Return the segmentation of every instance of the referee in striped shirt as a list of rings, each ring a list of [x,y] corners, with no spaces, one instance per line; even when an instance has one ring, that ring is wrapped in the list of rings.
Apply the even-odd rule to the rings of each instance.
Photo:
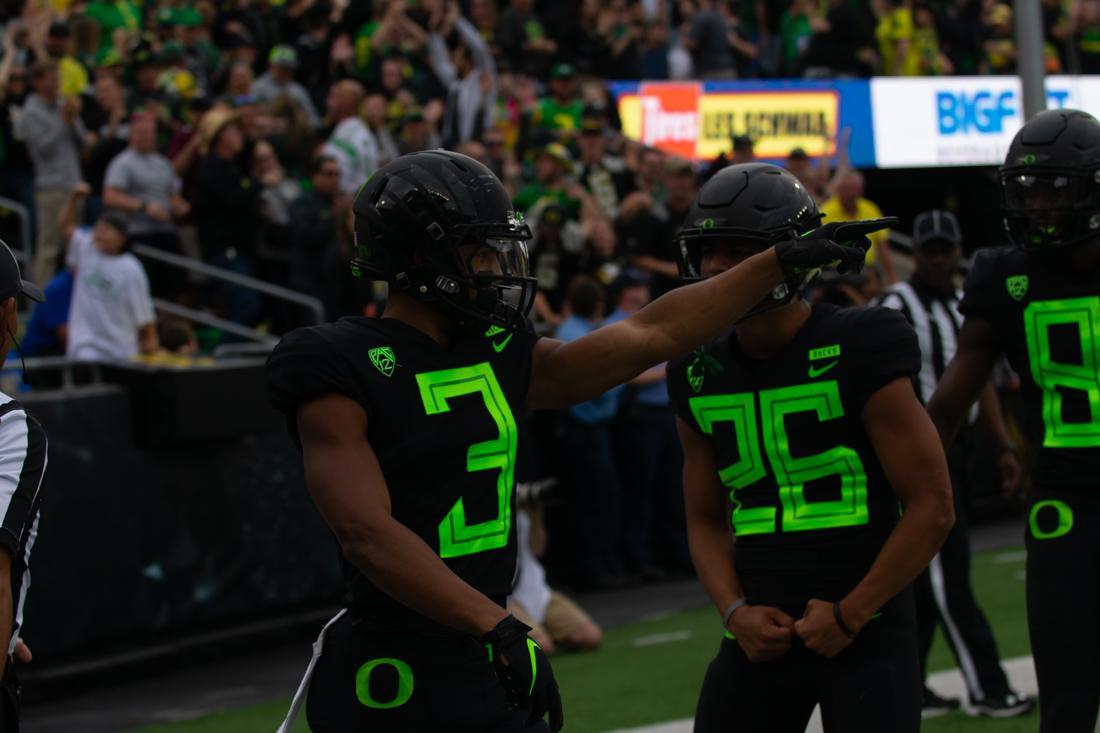
[[[19,689],[10,658],[15,653],[21,661],[29,661],[29,652],[17,638],[26,593],[30,581],[28,564],[38,529],[40,492],[47,461],[47,440],[41,425],[13,398],[0,391],[0,530],[0,640],[6,647],[6,653],[0,656],[2,675],[2,693],[0,697],[0,733],[13,733],[18,730],[17,712]],[[0,240],[0,319],[3,329],[0,339],[0,368],[16,341],[18,300],[20,293],[40,303],[45,300],[39,288],[21,278],[18,264],[11,250]]]
[[[955,499],[956,522],[941,550],[915,585],[918,608],[918,634],[924,668],[938,619],[961,670],[968,690],[972,712],[997,717],[1021,715],[1033,708],[1033,701],[1012,691],[1000,662],[992,631],[970,588],[970,549],[963,500],[970,442],[961,432],[948,456]],[[936,210],[920,213],[915,219],[913,238],[915,269],[910,279],[889,286],[879,304],[902,311],[916,332],[923,360],[917,386],[918,395],[926,404],[956,351],[957,338],[963,319],[956,307],[961,296],[953,281],[960,257],[961,235],[957,220],[950,212]],[[1010,492],[1018,485],[1019,467],[992,387],[988,385],[979,402],[982,423],[1001,447],[1000,462],[1003,489]],[[961,705],[957,699],[943,699],[925,686],[924,707],[926,716],[956,709]],[[978,417],[978,410],[971,410],[970,424]]]

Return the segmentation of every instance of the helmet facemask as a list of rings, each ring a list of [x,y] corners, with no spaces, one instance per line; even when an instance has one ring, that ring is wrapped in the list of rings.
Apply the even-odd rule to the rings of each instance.
[[[1024,165],[1002,167],[999,175],[1005,228],[1011,242],[1018,247],[1036,252],[1051,252],[1082,243],[1100,236],[1100,169],[1092,171]]]
[[[521,327],[533,306],[538,280],[530,275],[529,258],[526,243],[531,235],[530,228],[519,219],[511,219],[508,223],[498,222],[476,223],[464,228],[457,238],[459,243],[439,241],[420,248],[421,262],[407,273],[408,285],[397,283],[415,298],[442,307],[464,329],[480,334],[488,326],[513,331]]]
[[[702,274],[702,260],[709,247],[721,246],[728,247],[736,258],[740,260],[764,251],[778,242],[801,234],[791,226],[769,231],[761,231],[729,226],[723,227],[703,227],[682,228],[677,239],[677,259],[682,281],[688,283],[705,279]],[[780,308],[802,294],[818,277],[820,270],[815,269],[790,276],[774,288],[771,293],[746,313],[738,322]],[[816,215],[807,227],[811,230],[820,223],[821,215]]]

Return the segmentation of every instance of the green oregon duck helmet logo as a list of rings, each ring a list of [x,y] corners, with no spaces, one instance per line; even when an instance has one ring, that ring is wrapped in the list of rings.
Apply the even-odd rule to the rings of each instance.
[[[394,371],[395,365],[395,356],[391,347],[379,347],[369,350],[368,355],[373,365],[386,377],[391,377]]]
[[[702,366],[699,362],[694,362],[687,367],[687,376],[688,382],[694,392],[698,393],[701,389],[703,385],[705,376],[705,372]]]
[[[705,347],[701,347],[693,352],[695,358],[687,367],[686,374],[689,385],[696,393],[701,392],[707,373],[720,374],[724,372],[724,366],[714,357],[707,353]]]
[[[1027,275],[1019,275],[1006,278],[1006,287],[1009,293],[1015,300],[1020,301],[1027,293],[1029,285],[1029,279]]]

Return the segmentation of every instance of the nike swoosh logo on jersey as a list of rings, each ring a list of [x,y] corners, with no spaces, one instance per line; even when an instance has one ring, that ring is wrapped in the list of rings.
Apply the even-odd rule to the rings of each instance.
[[[511,339],[514,334],[509,334],[503,341],[499,342],[491,342],[492,346],[496,353],[500,353],[507,346]]]
[[[808,375],[811,378],[815,378],[823,374],[836,366],[839,362],[839,360],[834,360],[825,366],[818,369],[811,365],[809,366]]]

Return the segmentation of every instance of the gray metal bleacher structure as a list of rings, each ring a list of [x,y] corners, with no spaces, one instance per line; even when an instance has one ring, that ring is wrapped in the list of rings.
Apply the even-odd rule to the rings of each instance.
[[[140,662],[312,621],[337,602],[341,587],[339,553],[308,496],[297,451],[287,437],[283,419],[268,403],[263,365],[278,336],[224,320],[216,315],[156,298],[156,310],[229,333],[234,340],[217,346],[212,358],[188,363],[86,363],[59,357],[27,358],[24,366],[33,388],[19,382],[20,362],[10,360],[0,378],[0,387],[11,391],[45,427],[49,440],[49,466],[42,490],[41,524],[31,557],[31,587],[26,600],[23,636],[35,653],[35,664],[21,671],[25,681],[50,685],[108,668]],[[245,287],[300,309],[302,326],[323,321],[323,305],[314,297],[135,243],[132,250],[139,258],[181,268],[199,277]],[[16,202],[0,198],[0,205],[19,218],[23,247],[12,247],[21,263],[29,263],[33,254],[28,212]]]

